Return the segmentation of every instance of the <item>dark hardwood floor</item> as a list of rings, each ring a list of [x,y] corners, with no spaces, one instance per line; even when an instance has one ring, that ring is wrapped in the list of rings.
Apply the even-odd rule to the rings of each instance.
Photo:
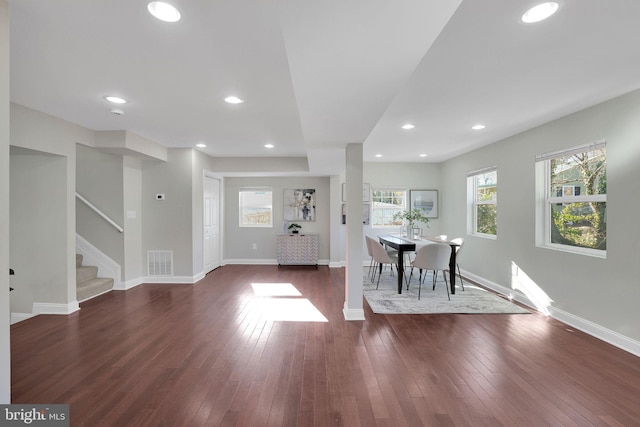
[[[82,310],[69,316],[38,316],[11,326],[13,403],[69,403],[72,426],[534,426],[640,426],[640,359],[541,314],[521,315],[375,315],[365,302],[366,321],[343,321],[344,269],[278,268],[274,266],[227,265],[214,271],[196,285],[142,285],[128,291],[114,291],[81,304]],[[324,322],[270,320],[292,311],[287,304],[303,304],[306,297],[328,321]],[[255,297],[251,283],[291,283],[303,295],[292,297]],[[313,315],[313,307],[303,307],[299,315]],[[275,311],[268,312],[270,303],[277,303]]]

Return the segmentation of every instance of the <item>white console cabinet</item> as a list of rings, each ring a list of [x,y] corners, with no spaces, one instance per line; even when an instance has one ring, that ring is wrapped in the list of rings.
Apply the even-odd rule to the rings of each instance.
[[[278,265],[318,265],[319,250],[318,249],[318,234],[279,234],[277,237],[277,259]]]

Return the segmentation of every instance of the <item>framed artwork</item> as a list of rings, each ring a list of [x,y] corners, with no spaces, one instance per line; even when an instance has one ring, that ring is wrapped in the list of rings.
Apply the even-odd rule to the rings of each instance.
[[[368,183],[363,183],[363,192],[362,201],[365,202],[369,202],[370,200],[370,184]],[[342,183],[342,201],[346,203],[346,183]]]
[[[410,209],[419,209],[423,211],[423,215],[429,218],[438,218],[438,190],[410,190]]]
[[[364,203],[363,206],[363,225],[369,225],[370,223],[370,204],[368,203]]]
[[[363,225],[369,225],[370,223],[370,205],[369,203],[365,203],[364,205],[363,203]],[[342,205],[342,224],[346,224],[346,205],[344,202]]]
[[[284,212],[283,216],[285,221],[294,221],[298,222],[303,221],[316,221],[316,208],[315,189],[284,189]]]

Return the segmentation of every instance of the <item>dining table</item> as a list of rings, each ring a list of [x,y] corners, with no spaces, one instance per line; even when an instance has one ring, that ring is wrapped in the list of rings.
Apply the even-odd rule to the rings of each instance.
[[[434,243],[444,243],[451,245],[451,254],[449,264],[449,272],[450,278],[449,282],[451,294],[455,294],[456,253],[458,244],[446,239],[435,237],[428,237],[424,236],[417,239],[390,234],[377,236],[380,243],[398,251],[398,272],[397,276],[398,288],[398,294],[402,294],[402,283],[404,275],[404,254],[410,252],[414,252],[424,245]]]

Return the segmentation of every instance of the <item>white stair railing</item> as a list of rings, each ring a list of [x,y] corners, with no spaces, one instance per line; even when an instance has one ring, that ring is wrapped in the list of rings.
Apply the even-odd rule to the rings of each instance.
[[[76,191],[75,196],[80,200],[104,219],[121,233],[125,230],[114,221],[101,211],[94,205],[85,198],[78,193]]]

